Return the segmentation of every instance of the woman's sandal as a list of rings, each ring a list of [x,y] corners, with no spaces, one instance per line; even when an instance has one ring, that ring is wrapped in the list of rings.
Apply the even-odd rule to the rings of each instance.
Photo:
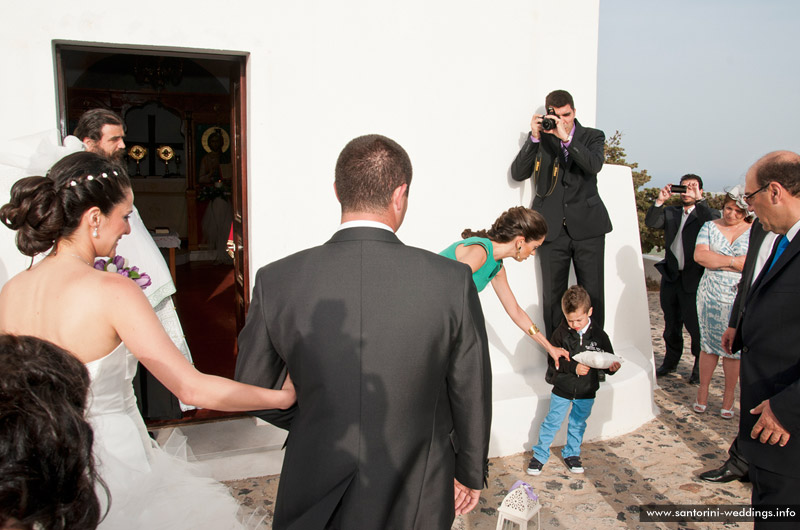
[[[692,408],[696,413],[701,414],[705,412],[707,407],[707,405],[702,405],[696,402],[695,402],[692,407]]]
[[[722,418],[728,419],[732,419],[734,416],[734,410],[732,409],[727,409],[721,408],[720,410],[720,414]]]

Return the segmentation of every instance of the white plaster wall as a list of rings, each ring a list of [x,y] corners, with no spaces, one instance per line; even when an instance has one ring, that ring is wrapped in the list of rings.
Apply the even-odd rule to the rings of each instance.
[[[517,140],[549,90],[565,87],[574,93],[579,119],[592,126],[595,113],[598,0],[578,0],[565,4],[511,0],[490,5],[479,1],[409,1],[400,3],[369,0],[284,2],[245,0],[234,3],[229,13],[220,2],[179,0],[168,2],[143,0],[133,9],[115,10],[109,3],[93,2],[67,5],[57,0],[18,2],[5,8],[0,65],[8,82],[0,84],[1,141],[57,126],[53,41],[96,43],[133,47],[188,48],[209,51],[221,50],[248,53],[248,164],[250,173],[251,263],[264,264],[293,251],[324,241],[338,220],[338,206],[332,195],[333,165],[342,146],[355,135],[378,131],[394,138],[408,149],[416,169],[410,213],[400,235],[409,243],[438,250],[459,233],[464,224],[488,223],[508,205],[519,202],[519,189],[505,184],[507,168],[517,149]],[[0,172],[0,191],[4,197],[12,179]],[[4,233],[0,242],[3,257],[14,250]],[[570,37],[564,45],[563,20],[571,20]],[[292,218],[290,231],[282,232],[287,216]]]
[[[13,3],[5,8],[3,29],[0,33],[0,69],[5,79],[0,85],[0,147],[10,139],[57,127],[54,41],[134,47],[237,53],[248,55],[248,151],[251,270],[295,251],[326,241],[338,223],[339,211],[332,189],[334,161],[345,142],[358,135],[375,132],[391,136],[408,150],[415,168],[409,213],[398,235],[405,243],[437,251],[459,237],[461,229],[487,227],[507,207],[529,203],[529,186],[511,181],[507,172],[528,128],[531,114],[542,108],[545,94],[556,88],[568,89],[575,97],[577,117],[585,125],[594,126],[599,0],[556,2],[517,0],[489,3],[476,0],[338,1],[308,0],[291,2],[243,0],[227,4],[205,0],[141,1],[130,9],[99,2],[72,4],[48,0]],[[630,342],[642,353],[642,364],[652,363],[646,305],[633,209],[619,223],[615,215],[617,197],[626,196],[621,208],[632,208],[627,194],[603,182],[600,189],[616,225],[607,249],[608,330],[615,343]],[[492,359],[497,374],[536,368],[544,355],[513,326],[488,288],[482,298],[492,338]],[[520,301],[541,324],[535,259],[523,264],[509,263],[509,279]],[[15,251],[12,232],[0,229],[0,285],[28,263]],[[0,166],[0,198],[4,203],[19,172]]]

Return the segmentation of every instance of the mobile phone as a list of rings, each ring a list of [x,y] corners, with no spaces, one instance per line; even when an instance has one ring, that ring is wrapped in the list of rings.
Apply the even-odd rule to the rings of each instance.
[[[670,189],[671,193],[675,194],[684,193],[687,191],[687,186],[678,184],[671,184]]]

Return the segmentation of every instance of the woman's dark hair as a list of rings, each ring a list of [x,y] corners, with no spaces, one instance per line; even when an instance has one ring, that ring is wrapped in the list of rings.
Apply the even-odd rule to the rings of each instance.
[[[45,528],[49,530],[94,529],[101,518],[101,509],[95,491],[95,484],[98,480],[92,452],[93,432],[84,416],[90,380],[87,370],[79,360],[54,344],[34,337],[2,334],[0,338],[0,366],[4,367],[0,381],[0,528]]]
[[[471,237],[482,237],[498,243],[506,243],[521,235],[526,241],[530,241],[543,238],[547,233],[547,225],[543,216],[534,210],[523,207],[512,207],[500,215],[489,230],[472,231],[471,229],[465,229],[461,235],[463,239]]]
[[[49,249],[60,239],[69,237],[79,225],[83,214],[91,207],[97,206],[104,215],[108,215],[117,204],[123,201],[130,186],[130,182],[124,169],[112,161],[100,155],[88,152],[79,152],[64,157],[51,168],[47,178],[35,176],[21,179],[12,186],[10,201],[0,208],[0,219],[11,229],[17,231],[16,240],[17,247],[24,255],[33,256]]]

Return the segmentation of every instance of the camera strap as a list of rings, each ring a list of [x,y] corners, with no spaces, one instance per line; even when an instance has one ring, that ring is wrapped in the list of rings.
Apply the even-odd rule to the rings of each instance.
[[[533,184],[535,195],[538,197],[545,198],[552,194],[557,183],[560,166],[560,161],[557,156],[554,160],[553,169],[550,179],[551,177],[550,185],[548,190],[543,196],[539,192],[539,179],[541,172],[541,165],[543,153],[541,148],[537,153],[534,165],[533,180]]]

